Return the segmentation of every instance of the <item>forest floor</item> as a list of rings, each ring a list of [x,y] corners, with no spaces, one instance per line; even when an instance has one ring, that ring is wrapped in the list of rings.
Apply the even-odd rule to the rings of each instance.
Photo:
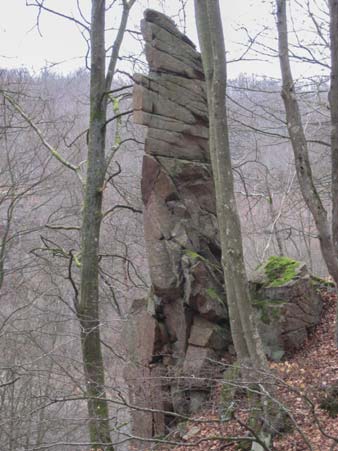
[[[324,305],[321,321],[300,351],[282,362],[270,364],[276,374],[277,397],[293,416],[293,426],[291,430],[276,437],[274,441],[274,450],[283,451],[329,451],[338,450],[338,415],[332,419],[328,413],[320,408],[320,403],[332,384],[338,383],[338,352],[335,347],[334,336],[335,311],[336,297],[329,291],[324,290],[322,294]],[[192,421],[185,425],[185,433],[181,435],[179,441],[183,440],[185,444],[170,448],[176,451],[229,451],[244,449],[238,446],[238,441],[229,438],[247,436],[247,430],[239,423],[245,423],[247,416],[244,398],[238,398],[234,420],[219,422],[219,413],[215,407],[195,417],[197,422]],[[219,406],[219,400],[220,386],[215,392],[214,406]],[[338,389],[336,399],[338,410]],[[160,448],[168,450],[170,447]],[[216,439],[207,439],[212,437]]]

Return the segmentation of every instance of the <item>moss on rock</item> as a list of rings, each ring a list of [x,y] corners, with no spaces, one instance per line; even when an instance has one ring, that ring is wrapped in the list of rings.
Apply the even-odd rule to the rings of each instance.
[[[264,270],[267,277],[267,285],[270,287],[278,287],[283,285],[287,283],[293,279],[297,274],[297,270],[300,266],[300,262],[287,257],[271,256],[267,262],[264,266]]]
[[[311,279],[312,285],[319,288],[323,287],[330,288],[330,287],[332,288],[336,285],[332,281],[324,279],[320,277],[314,276],[312,274]]]
[[[278,320],[281,314],[281,310],[283,306],[284,306],[286,302],[282,300],[270,299],[253,299],[252,303],[254,307],[258,309],[260,320],[265,324],[270,324],[274,320]]]

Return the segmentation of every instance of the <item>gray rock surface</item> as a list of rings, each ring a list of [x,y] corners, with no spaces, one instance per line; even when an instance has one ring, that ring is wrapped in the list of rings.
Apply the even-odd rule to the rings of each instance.
[[[317,325],[320,319],[322,308],[322,300],[316,289],[311,276],[305,264],[301,262],[297,262],[297,267],[294,275],[291,279],[284,282],[269,281],[265,271],[265,265],[261,266],[252,277],[251,284],[253,301],[258,313],[259,321],[259,328],[266,350],[267,355],[274,360],[280,360],[286,352],[294,351],[301,348],[306,340],[310,331]]]

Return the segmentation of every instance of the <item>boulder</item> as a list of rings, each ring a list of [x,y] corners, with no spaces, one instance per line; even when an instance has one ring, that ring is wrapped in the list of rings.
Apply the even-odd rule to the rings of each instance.
[[[250,282],[253,302],[258,314],[260,331],[268,356],[274,360],[279,360],[288,351],[293,351],[301,348],[313,327],[319,323],[322,307],[322,301],[312,281],[312,277],[304,263],[284,257],[270,257],[267,262],[259,267],[253,275]]]

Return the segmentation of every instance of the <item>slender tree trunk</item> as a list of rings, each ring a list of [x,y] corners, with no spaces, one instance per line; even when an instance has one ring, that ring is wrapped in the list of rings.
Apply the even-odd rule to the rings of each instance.
[[[283,242],[282,237],[278,229],[277,222],[280,215],[279,216],[278,210],[276,213],[274,204],[273,195],[270,189],[270,188],[267,177],[266,178],[266,185],[267,193],[269,200],[269,210],[271,219],[273,224],[272,227],[272,233],[274,234],[276,241],[278,249],[278,254],[279,256],[283,256],[285,255],[283,247]]]
[[[224,272],[231,326],[236,351],[241,362],[263,369],[267,368],[265,353],[257,330],[255,316],[250,298],[246,273],[244,263],[240,223],[235,199],[229,140],[225,99],[226,93],[226,65],[223,33],[218,2],[214,0],[195,0],[196,18],[204,68],[206,76],[208,104],[209,109],[210,151],[215,184],[218,218],[222,251],[222,263]]]
[[[109,427],[109,412],[105,394],[104,365],[100,337],[98,264],[98,262],[102,201],[105,172],[105,130],[106,114],[105,101],[105,4],[105,0],[92,0],[91,38],[91,66],[90,89],[90,120],[88,138],[88,160],[82,224],[82,240],[81,244],[82,256],[80,299],[78,311],[81,329],[81,340],[84,370],[86,382],[90,439],[93,449],[102,449],[113,451]],[[99,445],[104,442],[107,446]]]
[[[327,216],[327,212],[314,185],[307,144],[298,103],[296,96],[294,83],[291,70],[288,52],[288,36],[286,6],[286,0],[277,0],[277,26],[278,34],[279,56],[282,78],[282,97],[285,105],[287,124],[289,134],[295,158],[295,163],[297,175],[301,191],[306,204],[313,216],[318,232],[321,250],[329,272],[338,287],[338,264],[336,251],[332,237],[330,224]],[[336,344],[338,348],[338,309],[337,307],[336,320]],[[336,152],[335,157],[337,160],[335,163],[338,168],[338,157]],[[338,139],[333,130],[333,139]],[[335,206],[338,201],[336,198],[333,203]],[[332,176],[337,179],[337,172]],[[332,188],[337,190],[336,197],[338,192],[337,186]],[[333,92],[331,86],[331,95],[333,99]],[[335,0],[330,3],[337,3]]]
[[[329,99],[330,103],[331,121],[331,147],[332,169],[332,226],[333,242],[337,257],[338,255],[338,0],[329,0],[330,16],[330,36],[331,58],[331,78]]]
[[[81,272],[80,301],[77,308],[81,329],[81,341],[83,361],[86,383],[90,438],[93,450],[103,450],[110,451],[114,450],[111,440],[109,422],[109,412],[105,389],[104,364],[102,353],[100,334],[99,301],[99,259],[100,230],[102,215],[102,203],[107,161],[105,154],[107,111],[107,93],[111,88],[117,62],[127,23],[130,10],[136,0],[122,0],[123,7],[120,24],[112,49],[107,71],[105,65],[106,54],[105,45],[105,22],[106,4],[105,0],[92,0],[91,35],[90,33],[91,53],[90,92],[90,119],[88,137],[88,153],[87,170],[81,234]]]
[[[255,422],[254,426],[262,440],[269,442],[272,430],[279,426],[281,416],[271,403],[271,399],[266,393],[273,397],[273,387],[262,342],[258,332],[255,313],[251,302],[246,272],[244,262],[240,222],[236,204],[228,132],[226,101],[226,62],[222,24],[218,0],[195,0],[195,7],[197,26],[206,81],[209,117],[209,139],[210,153],[215,186],[217,213],[222,253],[222,261],[232,337],[242,373],[249,384],[254,384],[259,391],[257,383],[264,387],[263,393],[258,398],[249,394],[249,399],[256,412],[258,406],[260,412],[258,421],[257,414],[253,413],[252,418]]]

